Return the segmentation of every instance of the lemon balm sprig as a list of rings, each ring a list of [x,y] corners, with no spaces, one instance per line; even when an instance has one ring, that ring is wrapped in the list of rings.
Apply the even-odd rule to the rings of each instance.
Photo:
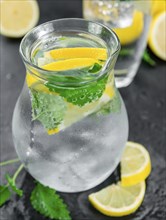
[[[21,161],[17,158],[9,160],[8,161],[0,162],[0,166],[3,166],[7,165]]]
[[[55,190],[45,186],[37,182],[31,194],[30,200],[33,207],[33,208],[41,214],[52,219],[61,220],[71,220],[70,213],[67,207],[67,206],[62,199],[56,192]],[[9,201],[12,195],[15,194],[22,196],[23,194],[23,190],[18,188],[16,185],[16,182],[17,178],[24,167],[22,163],[16,171],[12,177],[8,174],[6,174],[6,178],[7,182],[5,185],[0,185],[0,206],[4,205],[7,201]],[[17,158],[1,162],[0,165],[1,167],[7,165],[15,163],[20,162],[18,158]]]
[[[7,182],[5,185],[0,185],[0,206],[1,206],[10,199],[12,194],[15,193],[19,195],[20,196],[24,195],[23,194],[23,191],[19,189],[16,185],[16,180],[19,174],[23,168],[23,165],[21,164],[14,174],[13,177],[10,177],[9,174],[6,174],[6,178]],[[14,160],[5,161],[0,163],[0,166],[2,166],[10,164],[17,162],[19,162],[19,159],[12,159]]]
[[[143,61],[145,61],[147,63],[151,66],[155,66],[156,64],[156,63],[151,57],[147,50],[145,50],[143,56]]]

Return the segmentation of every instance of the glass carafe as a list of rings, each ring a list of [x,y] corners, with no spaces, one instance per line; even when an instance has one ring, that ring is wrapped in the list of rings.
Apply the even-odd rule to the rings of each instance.
[[[118,36],[122,47],[119,56],[118,60],[115,67],[115,75],[116,83],[117,87],[124,87],[129,85],[133,80],[136,74],[147,43],[148,33],[151,17],[151,0],[145,0],[147,1],[139,0],[83,0],[83,12],[84,18],[100,22],[109,27],[113,29]]]
[[[14,144],[19,157],[27,170],[33,177],[43,184],[62,192],[77,192],[89,189],[97,185],[103,181],[114,171],[120,160],[122,152],[128,137],[128,120],[124,104],[118,91],[115,86],[113,69],[120,50],[120,44],[118,39],[112,31],[103,25],[81,19],[61,19],[48,22],[35,28],[24,37],[20,46],[20,53],[26,68],[26,79],[21,93],[19,97],[14,110],[12,127]],[[81,51],[81,47],[89,57],[94,55],[89,51],[96,51],[95,57],[99,57],[95,64],[89,68],[85,64],[94,60],[91,58],[80,58],[83,54],[75,53],[77,57],[67,60],[62,59],[59,61],[50,58],[51,50],[54,54],[58,51],[62,51],[62,56],[66,48],[68,51],[77,50]],[[43,65],[50,65],[64,62],[67,64],[61,66],[61,70],[49,70],[44,68]],[[68,62],[73,62],[74,59],[75,64],[81,61],[81,67],[66,70]],[[105,59],[104,63],[101,59]],[[67,56],[74,56],[70,54]]]

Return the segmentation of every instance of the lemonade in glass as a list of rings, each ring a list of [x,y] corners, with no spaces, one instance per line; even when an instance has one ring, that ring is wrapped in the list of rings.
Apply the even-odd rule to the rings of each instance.
[[[139,0],[83,0],[83,14],[84,18],[91,20],[100,22],[109,27],[113,29],[119,38],[122,47],[120,53],[119,58],[116,64],[115,69],[115,75],[116,83],[117,87],[125,87],[129,85],[133,80],[136,74],[138,69],[146,46],[151,18],[151,0],[145,0],[147,1]]]

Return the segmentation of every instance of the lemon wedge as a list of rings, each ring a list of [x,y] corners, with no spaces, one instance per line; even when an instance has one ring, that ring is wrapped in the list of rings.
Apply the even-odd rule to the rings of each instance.
[[[46,56],[51,56],[51,58],[58,59],[64,59],[81,58],[90,58],[100,60],[106,60],[107,58],[107,53],[106,49],[102,48],[92,48],[86,47],[88,48],[81,47],[78,47],[74,48],[64,48],[52,50],[48,52],[46,52]]]
[[[133,22],[131,26],[124,28],[114,28],[115,33],[117,34],[119,38],[122,45],[126,45],[131,43],[138,39],[141,34],[143,30],[144,25],[143,18],[143,13],[139,11],[135,11],[133,19]]]
[[[146,179],[149,175],[151,171],[151,163],[150,156],[147,150],[141,145],[137,143],[131,142],[127,142],[124,152],[122,156],[121,163],[121,181],[123,186],[130,186],[138,183]]]
[[[51,71],[61,71],[73,69],[79,68],[83,68],[86,67],[91,66],[96,63],[99,63],[99,61],[95,59],[89,58],[73,58],[75,59],[70,59],[54,62],[47,64],[41,67],[43,68],[43,69]]]
[[[89,58],[74,58],[76,59],[71,59],[58,61],[56,62],[52,62],[41,67],[43,68],[43,69],[51,71],[61,71],[73,69],[80,68],[78,69],[83,68],[94,65],[95,63],[99,63],[99,61],[95,59]],[[35,75],[28,73],[27,72],[26,80],[28,87],[29,87],[38,82],[40,80]],[[40,75],[36,72],[35,73],[36,75]]]
[[[32,74],[27,72],[26,76],[26,80],[28,87],[32,87],[30,86],[32,85],[39,81],[39,79],[37,78],[38,77]]]
[[[157,56],[162,59],[166,61],[166,11],[159,13],[153,20],[151,24],[149,36],[148,44],[150,48],[156,56]]]
[[[133,186],[125,187],[122,186],[120,182],[116,184],[113,184],[95,193],[90,194],[89,196],[89,200],[94,207],[99,211],[104,214],[110,216],[125,216],[130,214],[136,211],[140,206],[144,198],[146,186],[144,181],[140,182],[140,183]]]
[[[37,24],[39,17],[39,9],[38,4],[36,0],[12,0],[14,1],[8,0],[1,0],[0,3],[1,16],[0,25],[0,33],[5,36],[16,38],[22,37],[23,36],[32,28]]]

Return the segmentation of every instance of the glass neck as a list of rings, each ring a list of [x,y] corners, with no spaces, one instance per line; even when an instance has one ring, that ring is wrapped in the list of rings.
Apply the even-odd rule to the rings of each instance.
[[[59,20],[51,21],[46,23],[39,26],[34,29],[24,37],[21,43],[20,48],[20,52],[22,57],[28,73],[39,79],[44,81],[48,81],[52,80],[57,86],[81,86],[90,83],[110,74],[113,74],[112,71],[114,68],[116,61],[118,55],[120,50],[120,46],[119,41],[115,33],[110,29],[100,24],[82,19],[61,19]],[[107,59],[99,71],[95,74],[84,74],[86,73],[78,68],[70,70],[62,71],[49,71],[44,69],[40,67],[33,61],[33,57],[34,51],[40,50],[42,51],[50,49],[53,46],[57,45],[56,49],[57,48],[78,47],[78,37],[87,41],[86,46],[90,42],[92,42],[92,47],[96,47],[105,48],[107,52]],[[59,37],[63,38],[67,36],[71,36],[76,40],[74,44],[71,44],[72,40],[65,45],[57,44]],[[83,48],[82,44],[79,45]],[[91,47],[91,45],[86,47]]]
[[[84,70],[77,69],[64,71],[54,72],[47,71],[40,69],[35,69],[33,65],[25,64],[26,68],[26,71],[28,75],[30,75],[32,76],[30,77],[35,79],[35,81],[39,81],[44,84],[47,82],[50,82],[56,86],[65,87],[79,87],[88,85],[101,79],[107,77],[114,79],[114,68],[117,58],[118,55],[117,54],[109,61],[107,61],[100,72],[96,75],[91,74],[88,76],[84,71]],[[108,64],[107,62],[108,62],[110,63]]]

